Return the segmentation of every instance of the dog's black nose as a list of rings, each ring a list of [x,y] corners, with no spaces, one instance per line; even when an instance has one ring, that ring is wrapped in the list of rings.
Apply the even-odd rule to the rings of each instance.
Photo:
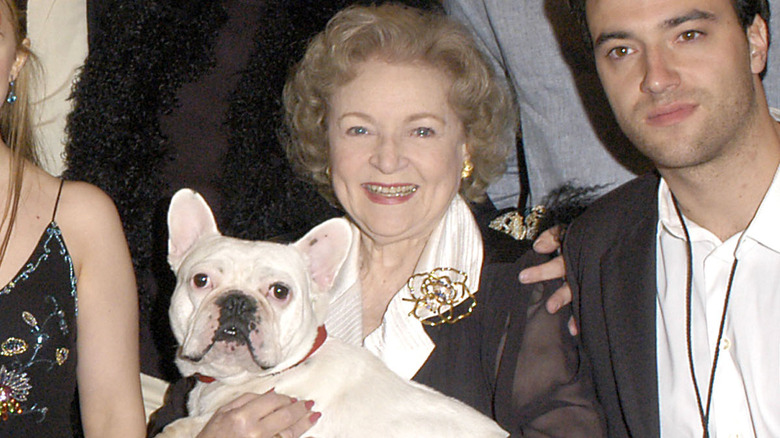
[[[215,333],[214,341],[231,341],[236,342],[241,345],[247,343],[250,332],[257,327],[256,315],[257,305],[256,301],[239,291],[234,291],[218,299],[215,303],[220,309],[220,313],[218,321],[219,327]]]
[[[241,318],[253,314],[256,310],[256,304],[254,300],[240,292],[233,293],[229,293],[215,302],[220,307],[221,315],[226,318],[235,317]]]

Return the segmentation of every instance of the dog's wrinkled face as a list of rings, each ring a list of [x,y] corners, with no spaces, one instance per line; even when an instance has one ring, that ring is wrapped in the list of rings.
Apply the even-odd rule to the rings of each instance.
[[[310,304],[308,277],[301,254],[292,247],[263,242],[250,242],[218,236],[201,240],[187,255],[177,272],[177,287],[172,300],[170,316],[180,347],[179,358],[195,363],[204,362],[229,374],[235,374],[232,370],[261,371],[271,369],[280,363],[296,342],[301,342],[300,335],[311,329],[316,329],[317,322]],[[297,327],[306,320],[312,327]]]
[[[344,220],[332,220],[315,228],[299,241],[291,245],[240,240],[219,235],[209,208],[198,194],[188,190],[178,192],[172,201],[169,213],[169,261],[177,276],[177,284],[173,295],[169,314],[173,331],[180,345],[176,363],[184,375],[199,373],[221,378],[247,372],[254,374],[270,373],[292,365],[306,355],[316,335],[316,327],[322,322],[329,297],[327,293],[334,277],[345,257],[349,244],[349,227]]]

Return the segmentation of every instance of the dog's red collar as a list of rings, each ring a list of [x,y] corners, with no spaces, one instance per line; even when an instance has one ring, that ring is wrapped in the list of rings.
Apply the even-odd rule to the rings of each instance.
[[[325,327],[326,326],[322,325],[317,328],[317,335],[314,343],[312,347],[305,357],[294,365],[292,367],[299,365],[310,357],[323,345],[327,338],[327,332]]]
[[[298,362],[285,370],[292,368],[299,365],[305,361],[310,357],[323,345],[327,338],[327,333],[326,329],[324,325],[318,327],[317,331],[317,335],[314,343],[312,347],[308,353]],[[203,375],[199,373],[195,373],[194,376],[197,380],[203,383],[211,383],[216,380],[214,377]]]
[[[199,373],[197,373],[193,376],[199,381],[203,383],[211,383],[215,381],[216,380],[214,377],[203,375]]]

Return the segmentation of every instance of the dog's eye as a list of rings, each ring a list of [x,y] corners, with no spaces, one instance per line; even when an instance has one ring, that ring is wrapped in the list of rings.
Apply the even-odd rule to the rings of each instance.
[[[281,283],[274,283],[270,286],[269,291],[273,296],[275,298],[279,300],[284,300],[288,297],[289,293],[289,288],[285,285]]]
[[[207,286],[209,283],[209,276],[206,274],[202,273],[198,273],[193,276],[192,281],[195,287],[199,288],[203,288]]]

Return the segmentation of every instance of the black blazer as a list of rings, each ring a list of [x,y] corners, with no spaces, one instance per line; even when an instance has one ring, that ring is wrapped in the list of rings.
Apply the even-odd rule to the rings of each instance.
[[[660,435],[658,400],[656,347],[656,248],[658,174],[652,173],[635,179],[606,195],[594,204],[569,227],[564,245],[564,253],[567,269],[567,279],[574,295],[574,312],[581,329],[581,347],[590,363],[597,396],[605,412],[610,437],[651,437]]]

